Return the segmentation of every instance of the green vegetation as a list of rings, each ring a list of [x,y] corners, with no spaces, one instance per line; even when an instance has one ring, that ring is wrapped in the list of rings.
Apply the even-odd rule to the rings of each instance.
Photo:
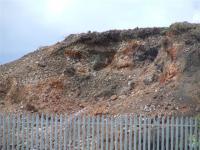
[[[175,34],[179,34],[185,32],[186,32],[191,29],[194,28],[194,25],[187,22],[181,22],[179,23],[175,23],[170,26],[170,31]]]

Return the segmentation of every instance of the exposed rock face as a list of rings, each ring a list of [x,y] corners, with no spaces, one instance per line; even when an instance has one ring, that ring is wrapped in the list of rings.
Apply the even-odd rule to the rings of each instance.
[[[54,44],[56,45],[41,48],[34,52],[27,55],[16,61],[0,66],[0,110],[9,112],[14,111],[22,111],[68,113],[74,113],[79,112],[93,114],[143,113],[141,114],[158,115],[173,114],[194,115],[199,112],[200,102],[200,24],[190,24],[185,22],[183,23],[176,23],[167,28],[150,28],[127,30],[114,30],[100,33],[96,32],[71,35],[61,42]]]

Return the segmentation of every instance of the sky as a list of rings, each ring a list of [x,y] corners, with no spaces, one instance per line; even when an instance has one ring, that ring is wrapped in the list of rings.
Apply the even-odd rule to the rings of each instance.
[[[51,45],[64,39],[68,35],[74,33],[78,33],[92,31],[104,31],[112,29],[128,29],[138,27],[159,27],[168,26],[175,22],[189,21],[188,22],[200,23],[200,0],[0,0],[0,64],[3,64],[15,60],[32,51],[33,51],[42,46]]]

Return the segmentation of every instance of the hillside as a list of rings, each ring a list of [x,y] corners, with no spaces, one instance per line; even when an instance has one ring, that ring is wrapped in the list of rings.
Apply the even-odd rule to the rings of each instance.
[[[20,59],[4,65],[0,65],[0,110],[7,112],[22,112],[26,111],[30,112],[61,113],[85,113],[94,115],[103,114],[110,114],[114,115],[128,113],[137,113],[149,115],[170,115],[174,114],[179,115],[194,115],[200,112],[200,24],[192,24],[185,22],[172,24],[170,27],[162,28],[138,28],[127,30],[113,30],[100,33],[98,32],[92,32],[77,34],[72,34],[62,41],[50,46],[43,47],[33,52],[26,55]]]

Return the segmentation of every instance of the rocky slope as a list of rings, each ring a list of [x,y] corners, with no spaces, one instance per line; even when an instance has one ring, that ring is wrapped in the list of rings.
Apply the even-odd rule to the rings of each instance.
[[[16,61],[0,66],[0,110],[8,112],[22,112],[24,111],[52,113],[85,113],[94,115],[103,114],[112,114],[137,113],[151,115],[170,115],[174,114],[179,115],[194,115],[200,112],[200,24],[185,23],[176,23],[167,28],[136,28],[132,30],[113,30],[101,33],[95,32],[91,32],[74,35],[69,36],[61,42],[59,42],[54,45],[40,48],[34,52],[27,55]]]

